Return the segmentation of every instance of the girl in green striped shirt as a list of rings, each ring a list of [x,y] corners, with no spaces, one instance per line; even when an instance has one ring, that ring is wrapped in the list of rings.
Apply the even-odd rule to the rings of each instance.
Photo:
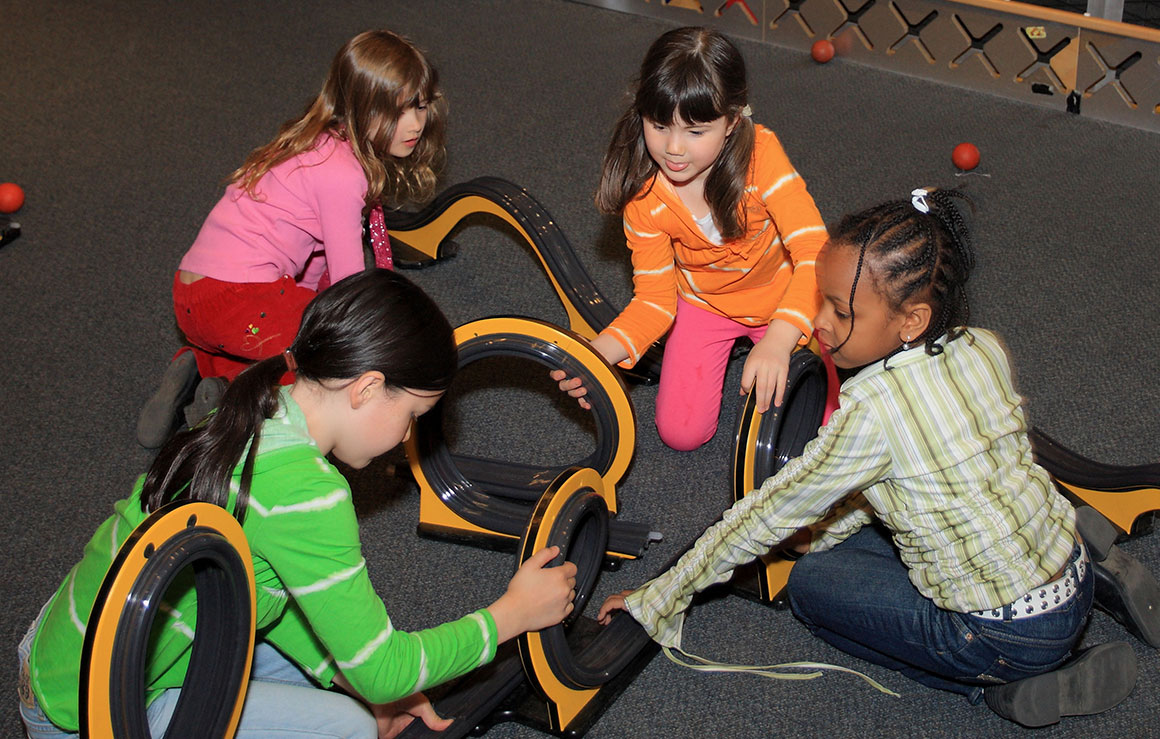
[[[393,736],[416,715],[436,729],[447,726],[419,691],[461,675],[493,659],[498,644],[524,631],[556,624],[571,610],[576,566],[546,567],[558,548],[543,549],[520,568],[499,600],[456,621],[413,633],[395,629],[369,578],[348,483],[327,458],[329,454],[356,469],[405,440],[413,419],[431,408],[447,388],[458,363],[452,329],[432,299],[394,271],[370,270],[344,279],[313,299],[290,350],[251,366],[230,384],[218,411],[198,428],[176,435],[86,546],[84,555],[43,610],[21,644],[21,714],[32,738],[68,736],[79,730],[78,695],[81,645],[97,590],[121,544],[147,515],[173,500],[200,500],[224,506],[239,519],[254,557],[258,641],[237,736],[270,736],[286,732],[339,737]],[[144,685],[152,734],[162,735],[180,694],[195,634],[197,604],[191,578],[179,579],[167,591],[154,623]],[[287,370],[296,373],[293,385],[280,389],[279,380]]]

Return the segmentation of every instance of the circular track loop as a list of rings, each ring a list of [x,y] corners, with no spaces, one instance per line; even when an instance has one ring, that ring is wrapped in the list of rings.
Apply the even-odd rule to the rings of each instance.
[[[521,542],[519,564],[524,562],[543,547],[558,546],[562,552],[552,564],[561,564],[566,560],[575,563],[578,568],[574,609],[564,623],[519,638],[521,657],[529,674],[536,680],[537,660],[530,659],[531,650],[541,649],[543,659],[555,679],[569,689],[597,688],[611,677],[607,664],[596,664],[575,654],[567,641],[568,627],[579,618],[591,594],[604,557],[608,534],[608,510],[603,498],[600,479],[591,469],[573,468],[564,472],[551,484],[538,503]]]
[[[502,356],[527,358],[552,370],[562,369],[584,381],[596,426],[596,449],[572,466],[596,469],[608,493],[610,508],[616,508],[613,491],[630,463],[635,444],[635,416],[627,391],[618,374],[579,335],[536,319],[513,317],[493,317],[472,322],[456,329],[460,369],[483,358]],[[551,468],[524,474],[523,479],[513,478],[512,463],[454,456],[447,447],[442,430],[442,403],[418,419],[405,448],[417,481],[435,491],[444,503],[466,521],[489,530],[519,537],[526,526],[530,506],[544,493],[543,481],[554,479],[566,468]]]
[[[823,361],[810,350],[798,350],[791,357],[787,386],[782,406],[760,415],[756,409],[756,394],[750,392],[742,402],[735,439],[733,475],[735,500],[739,500],[769,477],[777,473],[786,462],[800,455],[807,443],[815,437],[823,422],[826,406],[827,377]]]
[[[165,736],[233,736],[248,684],[255,625],[254,577],[250,550],[238,522],[226,510],[212,504],[196,502],[170,504],[151,515],[134,530],[120,549],[98,593],[85,636],[81,665],[80,715],[82,736],[150,737],[143,693],[150,635],[165,593],[181,574],[192,570],[198,600],[197,625],[189,664],[179,700]]]

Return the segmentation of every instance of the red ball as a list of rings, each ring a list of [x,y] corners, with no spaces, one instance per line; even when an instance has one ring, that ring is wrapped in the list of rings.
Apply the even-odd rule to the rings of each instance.
[[[952,161],[956,167],[964,171],[973,169],[980,163],[980,153],[976,146],[970,143],[965,142],[959,144],[953,149],[952,156]]]
[[[23,189],[15,184],[10,182],[0,183],[0,213],[13,213],[17,211],[22,207],[25,198]]]
[[[825,63],[831,60],[835,54],[835,48],[833,44],[830,40],[822,39],[814,42],[811,48],[811,57],[818,63]]]

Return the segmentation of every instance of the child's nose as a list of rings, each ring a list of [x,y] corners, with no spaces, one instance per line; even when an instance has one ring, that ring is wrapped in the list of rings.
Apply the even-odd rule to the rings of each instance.
[[[670,135],[666,140],[666,153],[673,155],[680,155],[684,153],[685,149],[682,138],[677,135]]]
[[[415,108],[410,108],[403,112],[402,121],[403,127],[405,131],[412,132],[421,128],[422,126],[418,110]]]

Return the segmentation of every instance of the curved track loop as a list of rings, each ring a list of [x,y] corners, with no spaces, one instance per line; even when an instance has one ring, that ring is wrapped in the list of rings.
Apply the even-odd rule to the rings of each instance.
[[[640,626],[627,615],[618,615],[608,627],[597,630],[593,622],[582,615],[594,588],[608,543],[609,515],[603,480],[595,469],[576,467],[562,471],[537,501],[520,542],[516,567],[545,546],[560,546],[561,553],[553,565],[572,560],[578,567],[574,610],[563,624],[520,635],[514,649],[501,650],[495,661],[458,682],[434,707],[441,716],[456,718],[450,728],[438,734],[415,721],[400,737],[440,737],[454,739],[477,731],[477,727],[502,720],[518,720],[556,734],[579,735],[597,718],[604,707],[621,689],[614,683],[631,679],[657,651],[655,645]],[[574,643],[584,641],[582,648],[574,649]]]
[[[143,691],[149,637],[164,593],[181,573],[192,569],[198,600],[197,624],[189,667],[175,711],[165,737],[208,736],[233,736],[240,716],[248,682],[255,635],[254,576],[250,550],[239,523],[224,509],[207,503],[173,503],[152,514],[136,528],[122,546],[99,591],[86,632],[81,659],[80,735],[98,737],[150,737]]]
[[[506,540],[513,546],[522,535],[536,502],[552,481],[568,468],[534,467],[496,460],[452,455],[445,443],[442,428],[442,404],[418,419],[406,446],[408,459],[421,492],[420,530],[469,541]],[[596,448],[591,454],[569,466],[591,467],[600,475],[609,510],[616,512],[615,487],[628,468],[635,446],[635,417],[627,392],[617,373],[578,335],[542,321],[527,318],[497,317],[472,322],[456,329],[460,368],[485,358],[501,356],[526,358],[550,369],[563,369],[571,375],[583,378],[596,423]],[[638,557],[647,546],[650,534],[647,527],[614,520],[610,527],[609,554],[621,557]]]
[[[592,699],[602,686],[622,671],[650,641],[642,629],[629,619],[619,619],[617,628],[605,628],[580,652],[574,653],[567,640],[567,630],[580,618],[596,580],[606,546],[608,513],[605,509],[601,478],[591,469],[576,468],[562,473],[548,489],[538,503],[522,540],[519,558],[521,564],[545,546],[560,546],[561,552],[557,564],[569,559],[578,566],[575,609],[564,624],[521,635],[517,641],[522,663],[529,682],[546,699],[549,722],[554,731],[563,731]]]
[[[1089,504],[1126,533],[1142,533],[1150,528],[1151,519],[1140,519],[1144,515],[1160,510],[1160,463],[1147,465],[1125,466],[1110,465],[1091,460],[1063,447],[1037,428],[1033,428],[1029,434],[1036,461],[1052,475],[1061,491],[1074,501]]]
[[[828,384],[826,370],[821,359],[811,351],[803,349],[794,353],[791,357],[787,389],[781,406],[761,415],[756,409],[756,394],[750,392],[742,402],[735,439],[733,467],[733,492],[735,502],[760,486],[765,479],[775,474],[789,460],[801,454],[806,444],[816,436],[825,416]],[[733,581],[740,589],[753,591],[754,597],[765,602],[773,602],[783,589],[793,562],[771,552],[763,556],[751,567],[739,572]]]
[[[423,210],[413,213],[395,211],[386,214],[386,223],[392,239],[420,253],[427,259],[410,266],[421,266],[450,257],[448,234],[466,217],[482,213],[490,214],[512,226],[526,241],[541,263],[568,316],[569,329],[591,340],[619,314],[598,289],[568,240],[547,210],[523,188],[498,177],[481,177],[448,187]],[[658,379],[662,349],[655,343],[633,369],[624,371],[627,377],[642,382],[654,382]],[[400,255],[399,266],[407,266],[406,260]]]

